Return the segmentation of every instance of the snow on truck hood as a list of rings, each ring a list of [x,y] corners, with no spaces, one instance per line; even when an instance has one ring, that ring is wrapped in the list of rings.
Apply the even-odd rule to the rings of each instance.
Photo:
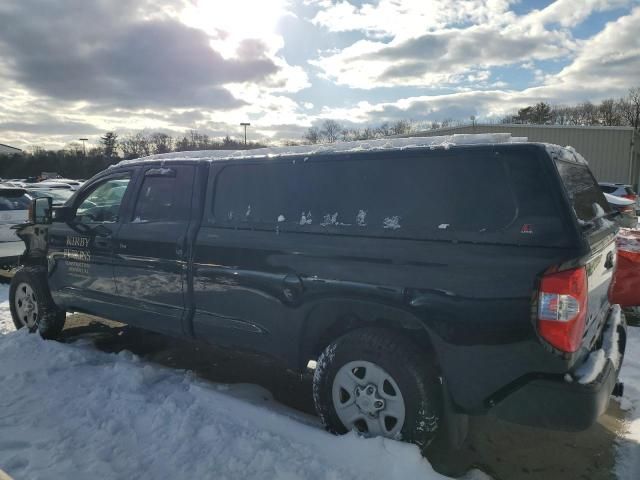
[[[248,150],[209,150],[177,152],[153,155],[131,160],[123,160],[114,166],[120,166],[143,161],[172,160],[204,160],[213,161],[243,158],[261,158],[297,155],[307,155],[327,153],[338,153],[389,150],[397,150],[417,148],[442,148],[447,149],[453,146],[489,144],[522,143],[529,141],[526,137],[512,137],[510,133],[492,133],[490,134],[457,134],[444,136],[424,137],[392,138],[325,144],[307,145],[288,147],[271,147]]]

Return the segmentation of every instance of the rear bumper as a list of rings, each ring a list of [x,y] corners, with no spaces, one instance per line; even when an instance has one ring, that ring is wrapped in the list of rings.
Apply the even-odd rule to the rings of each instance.
[[[616,384],[626,345],[626,321],[617,304],[611,310],[604,330],[601,349],[604,353],[605,362],[600,362],[601,367],[590,370],[588,375],[567,374],[563,377],[539,378],[531,380],[506,397],[491,410],[491,414],[508,421],[521,424],[556,430],[577,431],[588,429],[607,408],[611,394]]]

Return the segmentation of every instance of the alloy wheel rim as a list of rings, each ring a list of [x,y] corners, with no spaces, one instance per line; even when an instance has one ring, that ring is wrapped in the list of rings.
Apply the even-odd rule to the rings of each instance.
[[[334,379],[332,389],[332,398],[335,410],[340,420],[349,431],[355,429],[366,436],[382,436],[392,438],[397,438],[401,432],[405,419],[405,402],[399,387],[391,375],[379,366],[371,362],[365,361],[354,361],[346,364],[339,369]]]
[[[39,312],[37,298],[33,289],[28,283],[20,283],[17,287],[14,301],[16,312],[20,322],[25,326],[31,329],[37,326]]]

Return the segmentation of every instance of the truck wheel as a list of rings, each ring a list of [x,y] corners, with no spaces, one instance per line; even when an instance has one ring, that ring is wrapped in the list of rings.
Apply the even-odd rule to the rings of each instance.
[[[415,345],[400,335],[388,330],[368,328],[348,333],[327,347],[318,360],[313,382],[313,393],[316,409],[326,427],[330,432],[342,434],[354,429],[366,436],[380,436],[397,439],[416,444],[424,450],[435,437],[441,419],[441,393],[437,375],[427,356],[421,353]]]
[[[51,298],[45,278],[45,273],[38,269],[26,267],[17,271],[12,279],[9,294],[10,311],[16,329],[27,328],[31,333],[38,331],[43,338],[48,339],[57,338],[64,326],[66,313],[58,308]]]

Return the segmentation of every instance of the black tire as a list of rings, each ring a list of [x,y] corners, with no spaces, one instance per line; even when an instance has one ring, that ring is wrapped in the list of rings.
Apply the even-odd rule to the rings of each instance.
[[[43,338],[48,339],[53,339],[58,337],[64,326],[66,313],[55,305],[51,297],[49,289],[46,280],[46,272],[43,268],[37,267],[23,267],[15,273],[11,281],[9,293],[9,299],[11,315],[16,329],[28,328],[31,333],[38,331]],[[24,289],[25,286],[30,287],[32,294],[32,300],[37,306],[37,314],[30,325],[27,323],[26,318],[20,318],[16,301],[16,297],[18,292],[18,288]]]
[[[381,368],[392,377],[399,388],[405,405],[405,417],[398,439],[418,445],[423,451],[434,440],[442,418],[442,395],[437,373],[429,356],[419,350],[412,342],[396,332],[380,328],[364,328],[347,333],[326,348],[318,360],[313,381],[313,394],[316,410],[328,431],[337,434],[347,433],[347,429],[336,412],[332,392],[333,384],[337,374],[342,367],[351,362],[358,361],[370,362]]]

